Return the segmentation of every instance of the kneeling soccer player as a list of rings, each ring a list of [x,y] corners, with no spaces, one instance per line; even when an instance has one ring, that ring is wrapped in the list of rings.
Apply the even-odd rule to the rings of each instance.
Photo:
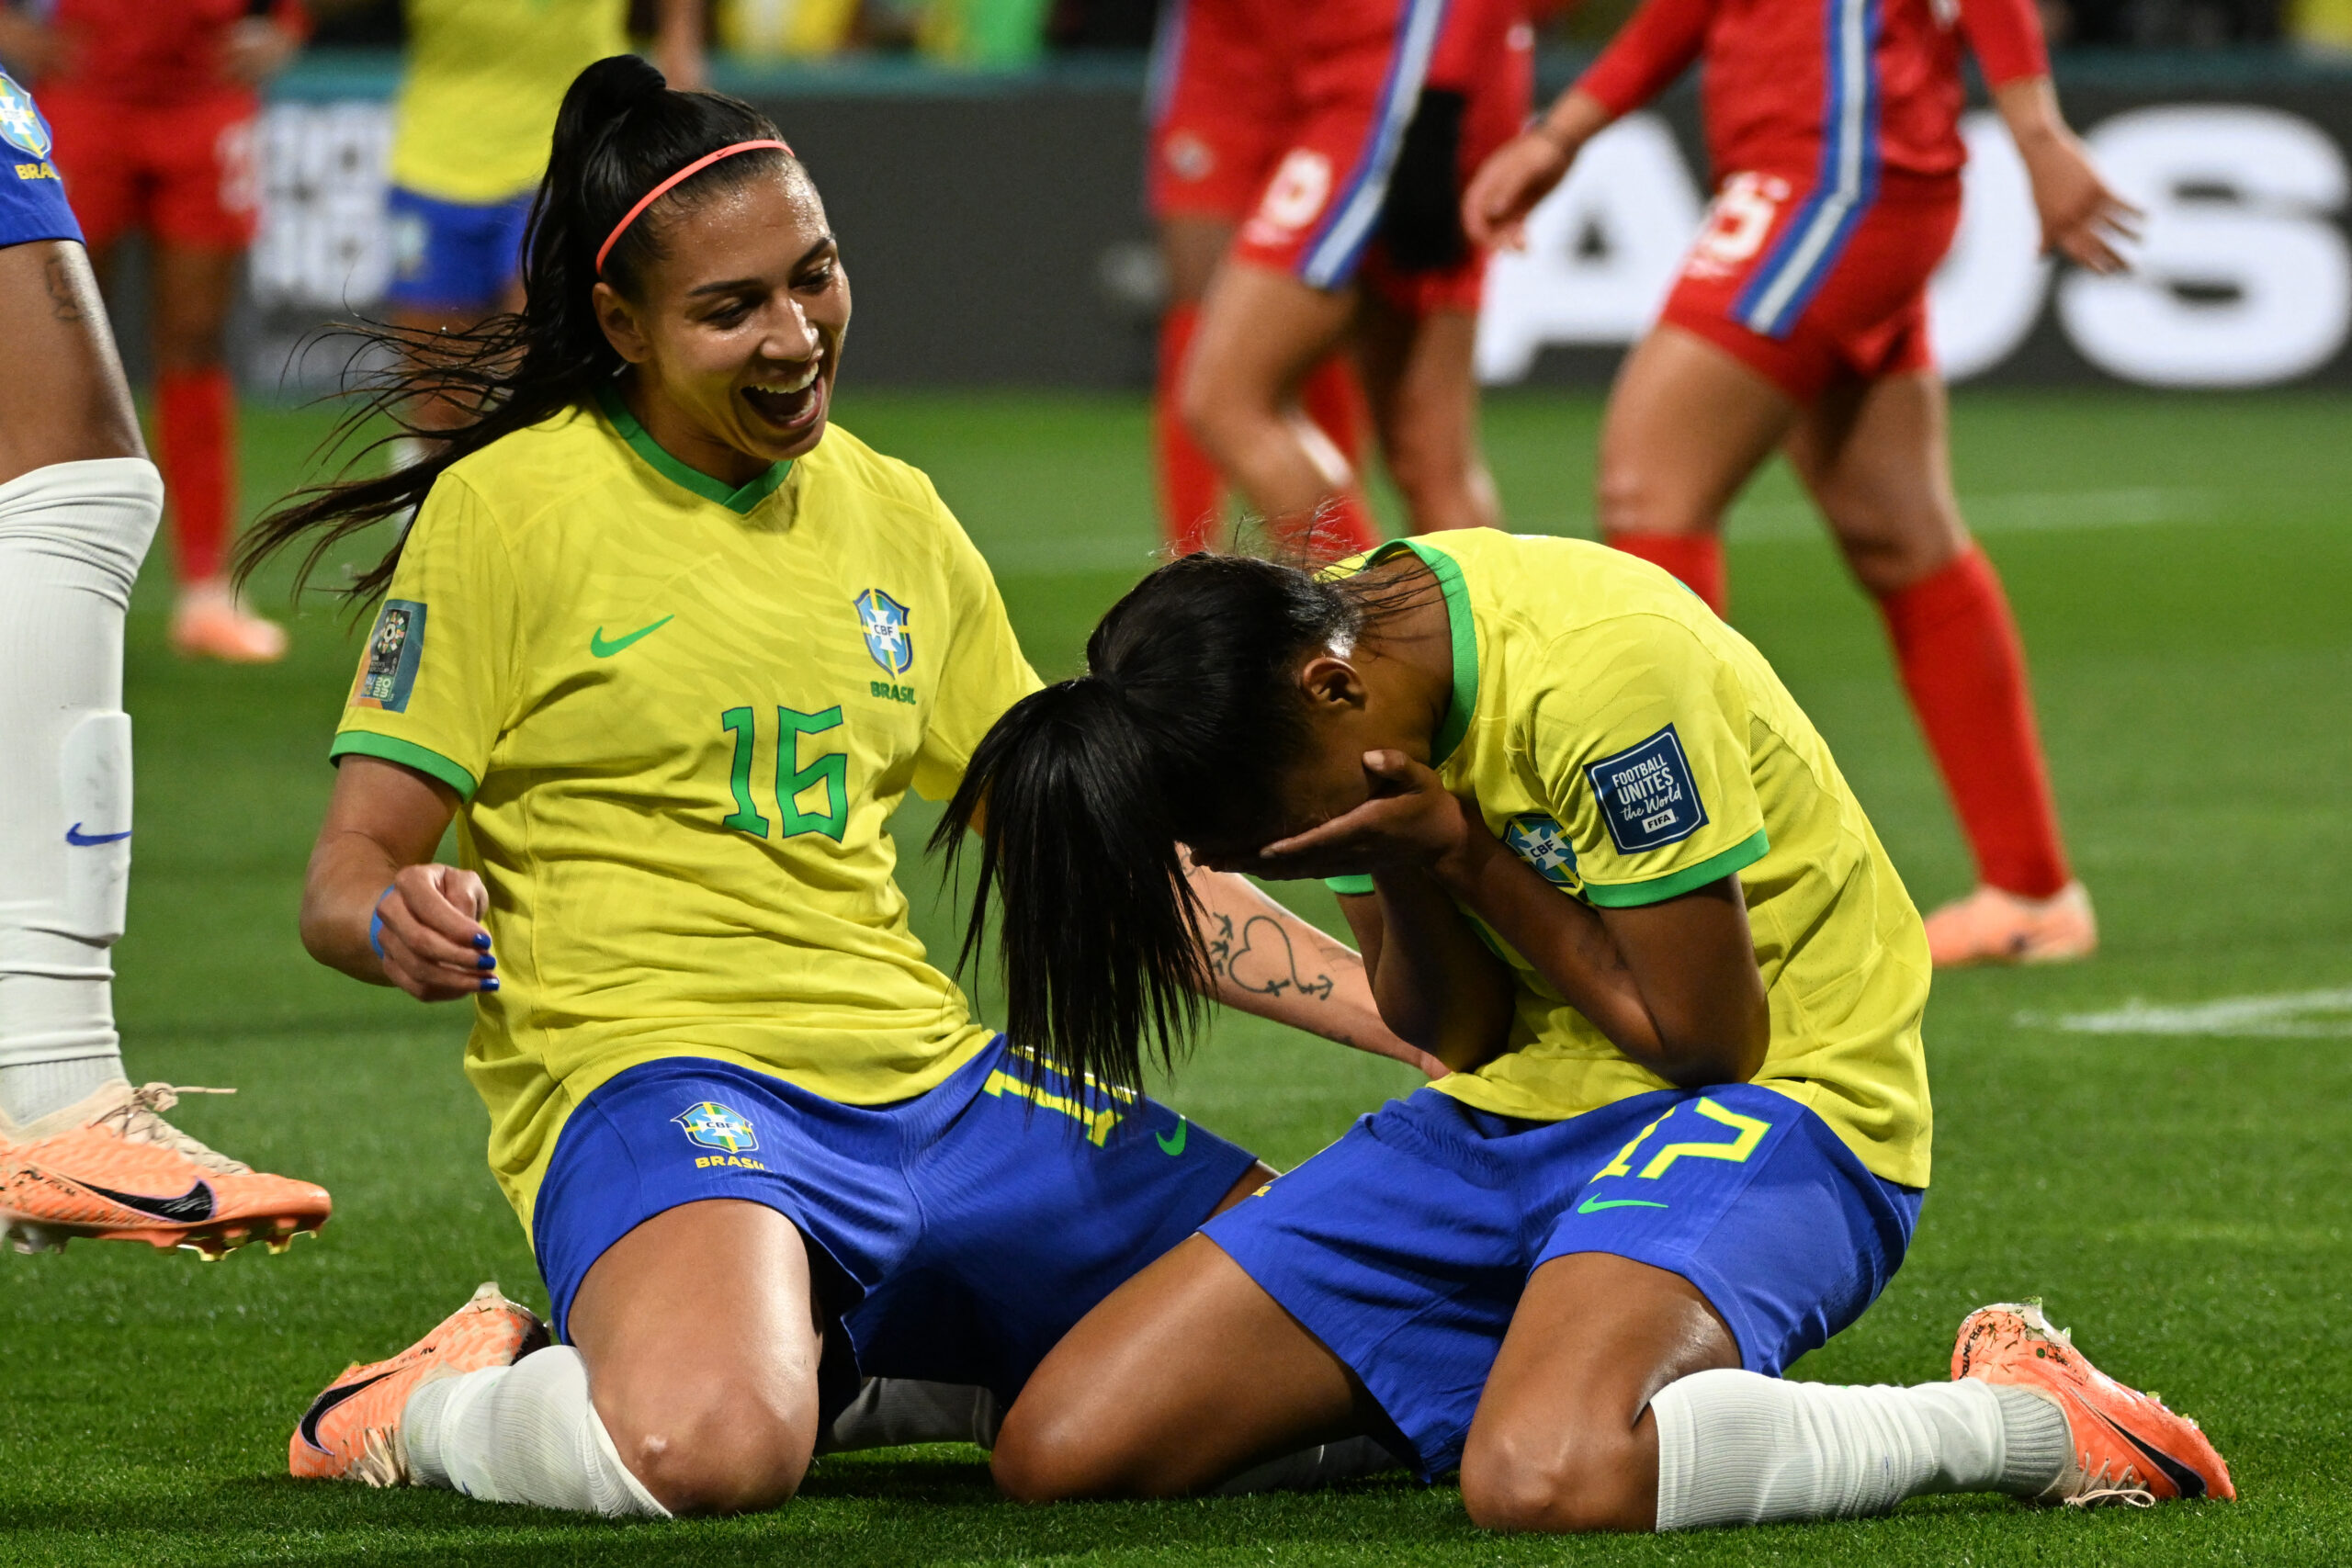
[[[414,525],[356,592],[385,594],[334,748],[340,772],[306,885],[303,935],[315,956],[361,979],[475,1006],[467,1067],[492,1111],[491,1164],[530,1235],[564,1344],[489,1286],[407,1353],[345,1373],[314,1401],[288,1441],[294,1474],[456,1487],[478,1498],[619,1514],[763,1508],[790,1496],[857,1374],[983,1386],[1008,1401],[1060,1334],[1107,1292],[1271,1174],[1247,1153],[1132,1091],[1086,1082],[980,1027],[910,931],[886,819],[910,785],[944,799],[987,727],[1035,685],[984,563],[922,475],[828,423],[850,310],[849,286],[815,186],[767,120],[734,99],[669,90],[650,65],[620,56],[589,66],[566,94],[527,244],[526,310],[417,349],[386,404],[453,391],[471,423],[431,434],[421,463],[301,501],[260,527],[260,549],[332,538],[417,505]],[[1209,908],[1277,927],[1333,985],[1276,999],[1230,991],[1252,1010],[1415,1060],[1379,1023],[1359,961],[1230,875],[1202,874]],[[432,862],[454,817],[464,867]]]
[[[147,457],[77,220],[65,201],[46,125],[27,92],[0,73],[0,1229],[21,1251],[55,1250],[77,1235],[188,1247],[209,1258],[256,1239],[277,1251],[326,1223],[332,1203],[322,1188],[259,1172],[206,1147],[163,1119],[180,1090],[127,1081],[112,1013],[109,950],[123,931],[131,840],[130,718],[121,710],[123,624],[128,599],[162,512],[162,481]]]
[[[1963,1323],[1951,1382],[1900,1388],[1791,1383],[1775,1374],[1856,1318],[1891,1279],[1910,1241],[1929,1172],[1929,1116],[1920,1025],[1930,970],[1920,919],[1823,742],[1758,653],[1662,570],[1594,545],[1476,532],[1394,545],[1330,579],[1251,559],[1192,557],[1148,577],[1093,633],[1088,675],[1023,698],[980,744],[941,832],[988,814],[979,908],[1001,896],[1012,1016],[1051,1016],[1027,1034],[1114,1081],[1133,1070],[1140,1034],[1096,999],[1136,950],[1155,955],[1148,986],[1168,1005],[1198,976],[1178,842],[1207,863],[1338,883],[1388,1025],[1458,1070],[1363,1120],[1335,1145],[1221,1215],[1106,1299],[1046,1359],[1007,1416],[993,1462],[1004,1487],[1027,1498],[1193,1493],[1270,1455],[1360,1432],[1385,1438],[1429,1476],[1458,1467],[1471,1517],[1503,1529],[1644,1529],[1872,1513],[1922,1492],[1989,1489],[2056,1501],[2233,1495],[2226,1468],[2192,1423],[2096,1373],[2034,1305],[1984,1307]],[[1159,874],[1135,874],[1148,844]]]

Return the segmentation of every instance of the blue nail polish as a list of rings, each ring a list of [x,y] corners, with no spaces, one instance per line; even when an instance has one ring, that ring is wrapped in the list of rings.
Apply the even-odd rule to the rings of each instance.
[[[483,992],[494,992],[500,989],[500,980],[494,976],[489,976],[482,978],[480,984],[480,989]]]
[[[486,952],[480,954],[477,960],[477,969],[487,971],[492,969],[496,966],[496,961],[493,955]]]
[[[491,939],[487,931],[475,933],[472,939],[472,943],[477,949],[487,950],[491,945]]]

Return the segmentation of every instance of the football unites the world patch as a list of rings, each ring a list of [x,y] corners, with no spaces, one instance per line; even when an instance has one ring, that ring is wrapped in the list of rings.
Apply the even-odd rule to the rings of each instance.
[[[1574,890],[1579,884],[1575,852],[1557,819],[1545,813],[1521,813],[1510,818],[1505,825],[1503,841],[1510,850],[1555,886]]]
[[[736,1155],[754,1150],[759,1146],[756,1134],[746,1117],[718,1102],[705,1101],[695,1104],[673,1119],[695,1145]]]
[[[911,667],[913,656],[910,634],[908,629],[910,609],[879,589],[869,588],[854,600],[865,644],[874,660],[894,678],[905,674]]]
[[[380,609],[367,646],[367,657],[354,688],[350,706],[404,712],[423,654],[427,607],[421,602],[387,600]]]
[[[1638,853],[1687,839],[1709,821],[1676,728],[1670,724],[1639,744],[1585,768],[1612,841],[1620,853]]]

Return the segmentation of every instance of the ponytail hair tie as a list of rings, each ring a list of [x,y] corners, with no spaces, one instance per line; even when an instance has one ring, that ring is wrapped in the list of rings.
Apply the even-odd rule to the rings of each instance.
[[[784,141],[770,138],[741,141],[703,155],[660,182],[628,211],[614,228],[595,254],[594,270],[601,276],[608,254],[629,227],[654,201],[704,169],[732,155],[757,150],[779,150],[792,157],[792,149]]]

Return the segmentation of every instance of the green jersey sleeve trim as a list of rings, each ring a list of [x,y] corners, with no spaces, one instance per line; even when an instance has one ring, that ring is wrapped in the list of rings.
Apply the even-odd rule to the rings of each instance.
[[[1676,897],[1736,872],[1762,858],[1770,848],[1766,830],[1759,828],[1753,835],[1728,849],[1700,863],[1660,878],[1634,883],[1611,885],[1585,882],[1582,891],[1587,900],[1593,905],[1612,908],[1640,907]]]
[[[479,785],[471,773],[438,752],[407,740],[364,730],[349,730],[338,734],[330,747],[330,759],[353,754],[369,755],[413,769],[449,785],[463,801],[470,802]]]
[[[1324,884],[1327,889],[1336,894],[1350,896],[1369,896],[1375,892],[1374,879],[1366,874],[1326,878]]]
[[[737,489],[686,465],[659,445],[634,416],[614,389],[605,385],[596,389],[599,405],[622,439],[657,472],[690,492],[745,515],[783,484],[793,466],[789,459],[773,465],[763,474]]]
[[[1479,686],[1478,652],[1475,623],[1465,581],[1459,563],[1449,554],[1419,539],[1405,539],[1382,546],[1364,559],[1366,569],[1404,550],[1414,554],[1436,576],[1444,597],[1452,642],[1453,688],[1449,706],[1433,746],[1431,765],[1436,768],[1447,762],[1464,739],[1475,711]]]

